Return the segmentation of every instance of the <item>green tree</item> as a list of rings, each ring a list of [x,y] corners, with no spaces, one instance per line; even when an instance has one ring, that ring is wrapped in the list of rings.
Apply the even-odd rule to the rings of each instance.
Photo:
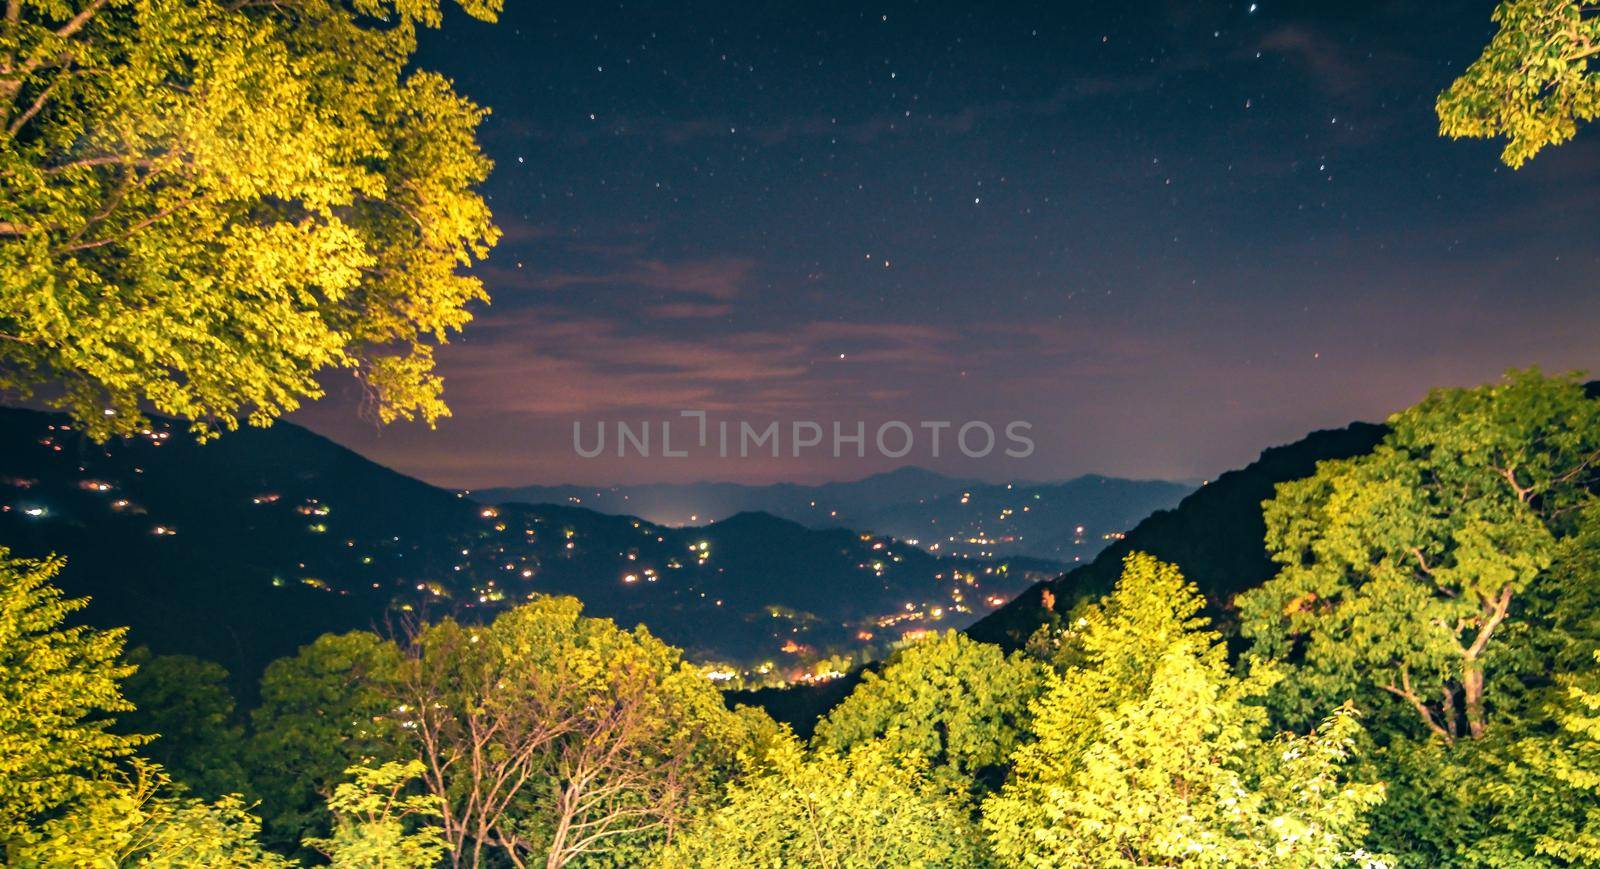
[[[1590,673],[1586,685],[1575,680],[1569,685],[1567,701],[1558,718],[1563,731],[1556,737],[1539,741],[1528,753],[1528,761],[1534,768],[1563,789],[1565,799],[1549,801],[1548,805],[1559,809],[1538,832],[1536,846],[1537,852],[1574,865],[1600,865],[1600,691],[1595,688],[1595,674]]]
[[[1021,655],[1007,656],[1000,648],[971,640],[959,632],[951,631],[913,645],[894,655],[880,673],[868,671],[850,695],[818,724],[813,744],[840,753],[867,741],[882,740],[893,754],[915,754],[936,771],[947,770],[963,788],[969,787],[984,770],[1003,764],[1027,726],[1028,706],[1044,688],[1047,668]]]
[[[740,750],[771,737],[771,728],[727,709],[719,692],[673,649],[640,628],[625,632],[608,620],[581,617],[581,604],[573,598],[542,598],[503,613],[487,626],[464,626],[449,620],[424,628],[409,646],[408,682],[395,701],[397,715],[424,765],[423,782],[441,801],[442,824],[455,863],[474,865],[496,852],[516,865],[537,857],[556,867],[581,859],[634,862],[687,818],[714,801],[735,769]]]
[[[1437,739],[1392,738],[1374,758],[1375,773],[1385,775],[1390,786],[1389,800],[1373,814],[1373,846],[1395,853],[1402,865],[1446,865],[1472,867],[1600,866],[1600,723],[1600,673],[1591,668],[1586,672],[1561,676],[1559,694],[1551,700],[1550,715],[1530,719],[1517,728],[1500,728],[1484,739],[1447,744]]]
[[[1243,679],[1230,672],[1220,639],[1197,618],[1203,600],[1173,567],[1138,553],[1128,556],[1122,578],[1104,603],[1088,608],[1065,640],[1076,657],[1034,709],[1034,741],[1017,750],[1012,780],[983,804],[983,821],[996,857],[1010,865],[1055,866],[1071,865],[1326,866],[1383,862],[1362,849],[1368,810],[1382,799],[1382,786],[1352,783],[1346,769],[1359,729],[1352,709],[1342,709],[1307,736],[1270,735],[1259,700],[1277,676],[1270,667],[1259,666]]]
[[[473,137],[484,111],[455,93],[446,78],[411,66],[419,28],[438,26],[443,12],[439,0],[302,0],[294,3],[175,0],[8,0],[0,33],[0,389],[25,394],[50,383],[45,399],[72,412],[94,437],[138,431],[142,404],[191,421],[202,436],[249,421],[261,425],[321,394],[317,374],[331,368],[350,369],[365,387],[380,420],[444,416],[431,348],[469,320],[468,303],[485,298],[479,282],[458,270],[485,255],[498,236],[476,187],[490,170]],[[462,9],[481,20],[495,17],[500,0],[461,0]]]
[[[1600,115],[1600,81],[1593,64],[1600,55],[1600,3],[1593,0],[1503,0],[1492,13],[1499,29],[1478,59],[1438,97],[1436,108],[1442,134],[1454,138],[1505,138],[1502,162],[1516,169],[1545,147],[1571,140],[1580,125]]]
[[[58,557],[41,561],[13,558],[6,548],[0,546],[0,847],[26,833],[36,821],[96,792],[96,780],[109,774],[118,759],[128,756],[142,740],[112,732],[110,715],[130,709],[117,684],[133,667],[120,662],[124,632],[64,626],[65,617],[87,605],[86,599],[67,599],[51,582],[64,564]]]
[[[375,766],[354,766],[347,771],[354,780],[338,784],[328,802],[335,823],[331,837],[307,839],[306,844],[324,853],[335,867],[363,867],[367,869],[430,869],[440,863],[449,847],[436,823],[441,814],[438,797],[409,790],[424,770],[420,761],[413,760],[403,763],[393,762]]]
[[[1255,655],[1300,661],[1280,696],[1289,721],[1308,721],[1316,708],[1353,696],[1376,710],[1398,707],[1402,714],[1444,741],[1483,737],[1497,714],[1505,718],[1522,677],[1548,666],[1508,639],[1527,635],[1526,604],[1536,601],[1566,540],[1581,528],[1600,458],[1600,402],[1590,401],[1574,378],[1545,378],[1531,372],[1513,374],[1500,384],[1472,389],[1435,390],[1424,402],[1391,418],[1392,433],[1369,455],[1320,464],[1314,477],[1281,485],[1265,509],[1268,550],[1281,567],[1277,577],[1238,598],[1245,634],[1255,640]]]
[[[252,715],[253,730],[247,760],[251,782],[259,797],[269,842],[289,848],[308,837],[329,835],[331,827],[324,798],[343,778],[347,769],[368,758],[381,762],[405,759],[406,741],[392,717],[392,699],[402,681],[404,658],[399,647],[368,631],[324,635],[299,650],[296,655],[272,662],[262,676],[260,704]]]
[[[284,869],[295,864],[262,848],[256,839],[257,823],[237,796],[226,796],[213,803],[170,795],[170,780],[155,766],[135,761],[132,775],[117,775],[95,783],[91,792],[62,817],[50,820],[8,855],[8,865],[21,869],[73,867],[135,866],[156,869],[183,869],[200,866],[224,866],[239,869]]]
[[[691,824],[656,860],[664,867],[723,867],[735,865],[757,867],[818,866],[841,867],[957,867],[982,865],[981,838],[972,823],[964,800],[925,775],[919,755],[896,755],[881,742],[862,743],[843,755],[825,751],[809,757],[793,742],[774,747],[765,758],[762,771],[732,786],[726,803],[710,815]]]
[[[164,773],[199,797],[211,799],[248,790],[243,764],[247,748],[243,728],[235,721],[235,702],[227,686],[228,673],[220,664],[185,655],[157,656],[142,646],[127,654],[127,661],[138,668],[123,681],[123,692],[133,707],[118,719],[119,732],[153,735],[152,741],[140,749],[140,755],[160,765]]]

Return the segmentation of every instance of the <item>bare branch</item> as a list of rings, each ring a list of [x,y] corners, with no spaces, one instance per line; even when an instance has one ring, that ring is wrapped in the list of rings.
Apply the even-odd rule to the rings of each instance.
[[[1378,685],[1379,687],[1407,701],[1419,715],[1429,730],[1450,744],[1454,742],[1454,736],[1447,729],[1440,725],[1424,701],[1417,695],[1413,689],[1408,669],[1402,666],[1399,670],[1402,683],[1398,686],[1391,683]]]

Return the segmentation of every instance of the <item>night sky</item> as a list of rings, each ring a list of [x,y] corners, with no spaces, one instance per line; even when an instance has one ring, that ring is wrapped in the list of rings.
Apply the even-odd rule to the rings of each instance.
[[[1497,163],[1498,144],[1438,139],[1432,101],[1490,37],[1492,2],[1059,2],[1044,4],[817,3],[573,4],[511,1],[496,26],[454,17],[426,40],[420,61],[493,110],[481,136],[497,167],[485,189],[505,238],[480,273],[495,301],[440,356],[454,417],[435,430],[363,422],[344,380],[296,420],[395,468],[447,486],[711,479],[848,479],[903,463],[886,459],[578,459],[571,448],[573,420],[663,420],[691,408],[734,420],[1029,420],[1038,449],[1030,459],[932,462],[920,452],[903,461],[996,479],[1055,479],[1087,472],[1166,478],[1206,478],[1313,429],[1386,416],[1435,386],[1481,383],[1514,366],[1600,369],[1599,129],[1512,172]]]

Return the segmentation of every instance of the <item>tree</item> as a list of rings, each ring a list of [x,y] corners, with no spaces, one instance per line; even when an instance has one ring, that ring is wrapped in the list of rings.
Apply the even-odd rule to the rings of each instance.
[[[1560,144],[1574,137],[1579,125],[1600,115],[1600,79],[1592,65],[1600,53],[1600,3],[1593,0],[1503,0],[1492,15],[1499,29],[1478,59],[1438,97],[1436,108],[1442,134],[1455,138],[1506,138],[1501,160],[1516,169],[1547,146]]]
[[[1543,740],[1529,750],[1529,764],[1561,787],[1566,799],[1551,801],[1544,808],[1555,816],[1539,830],[1536,845],[1537,852],[1575,865],[1600,865],[1600,691],[1595,688],[1595,674],[1590,673],[1586,684],[1578,680],[1569,681],[1567,702],[1558,717],[1563,731],[1555,738]]]
[[[808,757],[794,742],[775,746],[765,758],[764,770],[732,786],[725,806],[693,823],[655,861],[664,867],[789,866],[872,867],[884,866],[951,867],[982,865],[981,838],[973,826],[964,799],[926,777],[919,755],[896,755],[883,742],[861,743],[846,754],[823,751]]]
[[[581,605],[573,598],[542,598],[501,614],[488,627],[463,626],[449,620],[425,628],[408,644],[408,679],[394,704],[424,766],[423,782],[441,801],[442,825],[455,862],[475,865],[493,850],[518,867],[540,857],[549,867],[600,854],[621,863],[668,837],[692,812],[714,800],[733,770],[739,750],[767,733],[726,708],[718,691],[674,650],[641,628],[623,632],[608,620],[581,617]]]
[[[379,419],[434,419],[446,413],[430,344],[469,321],[468,303],[486,298],[478,281],[457,271],[484,256],[498,235],[476,187],[490,169],[473,138],[484,111],[455,93],[446,78],[410,67],[419,28],[439,25],[439,0],[305,0],[289,4],[248,0],[8,0],[0,36],[0,388],[25,395],[49,384],[45,399],[67,410],[96,438],[143,428],[142,404],[191,421],[202,437],[249,422],[263,425],[322,393],[317,376],[329,368],[349,369],[363,384]],[[492,20],[500,0],[460,0],[468,15]]]
[[[1391,418],[1392,433],[1369,455],[1320,464],[1314,477],[1281,485],[1265,509],[1268,550],[1282,569],[1274,579],[1238,598],[1245,634],[1255,640],[1255,655],[1300,660],[1282,695],[1282,708],[1291,721],[1307,721],[1315,708],[1353,695],[1377,709],[1383,696],[1398,702],[1405,715],[1445,742],[1485,736],[1496,713],[1496,702],[1519,680],[1517,648],[1503,639],[1524,630],[1522,607],[1549,575],[1564,540],[1579,530],[1600,466],[1600,402],[1590,401],[1574,378],[1546,378],[1524,371],[1490,387],[1436,390],[1424,402]],[[1546,663],[1522,657],[1522,666],[1542,669]]]
[[[1393,738],[1375,758],[1390,786],[1389,800],[1373,815],[1374,845],[1394,853],[1403,865],[1441,865],[1483,867],[1600,865],[1600,747],[1600,691],[1600,673],[1591,668],[1586,672],[1564,674],[1558,680],[1561,690],[1545,714],[1521,723],[1520,728],[1498,728],[1486,738],[1447,744],[1440,740]]]
[[[323,635],[291,657],[272,662],[262,676],[260,704],[253,714],[248,764],[252,786],[262,799],[261,809],[270,843],[292,848],[304,838],[328,835],[332,827],[324,800],[352,767],[369,758],[379,763],[404,759],[407,742],[393,716],[393,697],[401,683],[404,659],[399,647],[370,632],[358,631]]]
[[[62,626],[67,616],[88,604],[86,599],[67,599],[51,582],[65,563],[59,558],[35,560],[12,558],[6,548],[0,546],[0,848],[28,832],[37,820],[96,793],[96,780],[108,774],[117,760],[126,756],[143,740],[110,731],[111,714],[129,710],[117,683],[133,669],[120,661],[124,632]]]
[[[951,631],[913,645],[893,656],[881,673],[868,671],[850,695],[818,724],[813,744],[828,751],[843,752],[866,741],[881,740],[893,754],[916,754],[934,770],[948,770],[963,789],[973,785],[980,772],[1003,764],[1026,729],[1028,706],[1044,687],[1047,668],[1021,655],[1008,656],[998,647],[970,640],[959,632]]]
[[[1133,553],[1116,588],[1103,604],[1088,609],[1066,639],[1078,655],[1034,709],[1034,741],[1017,750],[1012,780],[983,804],[983,821],[996,857],[1010,865],[1052,866],[1073,865],[1329,866],[1350,863],[1382,866],[1382,860],[1362,850],[1366,812],[1383,797],[1381,785],[1351,783],[1346,769],[1359,729],[1352,709],[1342,709],[1307,736],[1270,735],[1259,700],[1277,676],[1269,666],[1259,666],[1243,678],[1230,673],[1221,641],[1196,617],[1203,600],[1173,567]]]
[[[123,681],[123,692],[133,707],[119,718],[119,732],[151,734],[153,740],[140,750],[142,756],[160,765],[164,773],[199,797],[213,800],[225,794],[245,792],[248,788],[243,765],[247,751],[243,729],[235,720],[235,702],[226,684],[228,673],[220,664],[185,655],[157,656],[142,646],[129,652],[126,660],[138,668]]]
[[[392,762],[375,767],[358,765],[347,770],[354,780],[339,784],[327,803],[335,821],[331,837],[307,839],[306,844],[324,853],[334,866],[365,867],[369,869],[431,869],[439,864],[448,848],[441,830],[434,822],[440,816],[439,799],[434,795],[411,793],[408,789],[424,771],[420,761],[412,760],[404,763]]]
[[[284,869],[295,864],[262,848],[255,838],[258,825],[237,796],[226,796],[213,803],[171,796],[170,781],[157,766],[135,761],[131,775],[120,774],[95,783],[91,791],[64,816],[45,822],[39,832],[12,849],[6,864],[21,869],[96,866],[136,866],[160,869],[200,866],[226,866],[241,869]]]

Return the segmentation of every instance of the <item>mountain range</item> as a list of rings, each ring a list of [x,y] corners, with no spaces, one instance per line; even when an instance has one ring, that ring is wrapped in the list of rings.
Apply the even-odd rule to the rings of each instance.
[[[1152,513],[1090,562],[1038,584],[972,625],[966,632],[973,638],[1011,648],[1019,647],[1046,618],[1044,592],[1049,592],[1056,612],[1065,614],[1076,602],[1108,592],[1120,574],[1122,559],[1131,552],[1145,552],[1179,567],[1207,598],[1210,616],[1226,629],[1232,624],[1232,599],[1240,592],[1258,586],[1274,576],[1278,570],[1266,553],[1262,503],[1274,496],[1277,484],[1310,476],[1319,461],[1352,457],[1370,452],[1390,430],[1384,425],[1358,422],[1341,429],[1316,431],[1293,443],[1267,449],[1247,467],[1228,472],[1183,499],[1175,508]],[[1587,397],[1600,400],[1600,380],[1584,384]]]
[[[576,594],[590,614],[638,624],[727,672],[790,678],[838,669],[930,629],[963,626],[972,637],[1016,649],[1043,621],[1046,590],[1057,611],[1110,588],[1128,551],[1145,551],[1177,564],[1207,595],[1214,615],[1227,622],[1232,595],[1270,577],[1260,507],[1277,483],[1306,476],[1320,460],[1366,453],[1384,436],[1384,426],[1359,423],[1266,450],[1256,462],[1201,486],[1167,509],[1157,510],[1069,570],[1058,561],[935,553],[889,534],[810,526],[766,511],[743,511],[706,524],[676,527],[570,504],[487,503],[404,476],[292,424],[239,431],[200,446],[172,423],[159,422],[139,437],[95,445],[59,415],[0,408],[0,544],[23,556],[65,555],[60,584],[69,595],[92,597],[87,620],[105,626],[129,625],[133,642],[220,661],[237,675],[243,693],[266,663],[325,632],[362,628],[398,631],[418,619],[445,615],[479,620],[534,593]],[[997,486],[907,469],[877,478],[819,487],[739,487],[774,501],[822,493],[861,512],[887,515],[899,505],[1009,497],[1011,515],[1033,516],[1035,487],[1075,492],[1076,503],[1093,503],[1093,492],[1127,493],[1126,482],[1088,476],[1052,486]],[[841,683],[808,692],[762,693],[763,705],[793,707],[786,717],[804,728],[819,699],[840,695]],[[999,517],[1007,509],[994,502],[979,507]]]
[[[1318,462],[1369,453],[1387,433],[1387,426],[1359,422],[1340,429],[1313,432],[1297,442],[1264,450],[1258,459],[1241,469],[1226,472],[1183,499],[1174,509],[1154,512],[1089,562],[1031,588],[966,629],[973,638],[1011,648],[1020,647],[1045,619],[1044,593],[1049,591],[1056,611],[1065,614],[1076,602],[1109,592],[1121,573],[1123,559],[1131,552],[1145,552],[1177,566],[1208,600],[1209,615],[1225,627],[1230,621],[1232,597],[1269,579],[1277,572],[1266,551],[1262,503],[1273,497],[1277,484],[1310,476]]]
[[[1024,558],[980,559],[939,556],[887,536],[809,527],[767,513],[744,512],[701,526],[668,527],[637,518],[560,505],[487,505],[391,471],[304,429],[287,423],[230,433],[209,444],[196,444],[179,425],[160,420],[140,436],[95,445],[60,415],[0,408],[0,544],[21,556],[63,555],[68,560],[58,582],[69,595],[93,598],[85,617],[95,625],[131,627],[131,639],[162,653],[187,653],[221,662],[247,687],[267,663],[325,632],[364,628],[398,630],[420,618],[447,615],[478,620],[535,593],[573,594],[584,601],[587,613],[647,627],[703,662],[723,664],[728,674],[757,670],[794,678],[841,654],[853,659],[931,628],[963,626],[1031,583],[1060,572],[1060,564]]]
[[[1177,565],[1206,597],[1208,613],[1224,630],[1231,624],[1233,595],[1270,579],[1276,570],[1266,554],[1261,504],[1272,497],[1277,484],[1311,475],[1318,461],[1351,457],[1371,451],[1388,431],[1386,426],[1356,422],[1346,428],[1314,432],[1290,444],[1269,448],[1245,468],[1227,472],[1194,491],[1172,508],[1152,513],[1086,563],[1030,587],[964,630],[970,637],[1011,650],[1021,648],[1053,611],[1065,615],[1075,604],[1108,592],[1120,575],[1124,557],[1133,551],[1145,552]],[[803,735],[809,735],[818,718],[844,698],[861,673],[856,670],[829,684],[737,691],[733,700],[758,704]]]
[[[740,512],[761,511],[814,528],[845,527],[904,540],[939,554],[975,557],[1031,556],[1070,564],[1088,559],[1143,517],[1174,505],[1195,488],[1189,484],[1157,480],[1132,480],[1090,475],[1056,483],[1016,482],[998,484],[946,476],[919,467],[905,467],[859,480],[811,485],[784,483],[761,486],[721,482],[597,487],[572,485],[483,489],[472,494],[487,503],[559,504],[640,516],[665,526],[688,525],[716,521]]]

